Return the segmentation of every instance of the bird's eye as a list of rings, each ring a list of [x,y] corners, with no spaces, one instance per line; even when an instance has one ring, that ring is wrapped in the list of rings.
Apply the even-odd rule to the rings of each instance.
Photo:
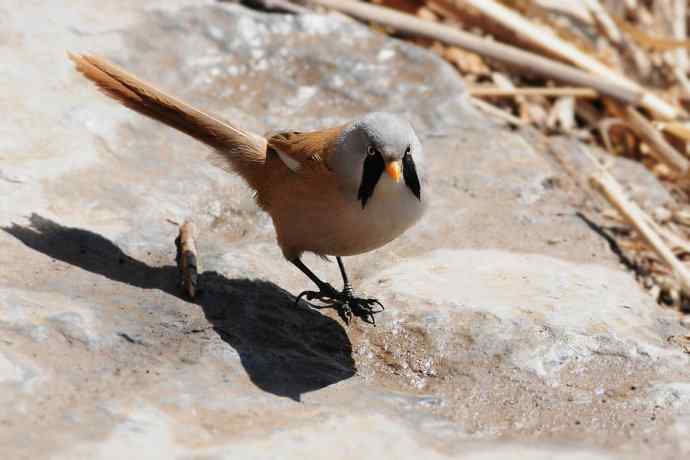
[[[410,154],[411,150],[411,147],[408,145],[404,153],[406,155]]]
[[[369,145],[367,149],[367,154],[371,156],[375,155],[377,152],[376,148],[372,145]]]

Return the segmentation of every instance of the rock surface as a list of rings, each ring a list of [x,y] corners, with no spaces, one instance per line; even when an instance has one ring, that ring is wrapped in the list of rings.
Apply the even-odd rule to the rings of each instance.
[[[105,2],[12,2],[0,7],[0,105],[11,108],[0,122],[0,372],[0,441],[4,458],[243,458],[383,458],[538,459],[679,458],[690,453],[690,356],[671,339],[689,334],[676,315],[657,307],[621,268],[605,242],[574,214],[583,192],[525,135],[503,129],[473,111],[453,70],[430,53],[378,34],[341,16],[290,16],[263,14],[233,4],[188,0]],[[331,125],[375,109],[401,112],[411,120],[425,143],[433,192],[432,209],[422,223],[383,250],[346,260],[356,287],[381,298],[387,306],[376,328],[357,323],[346,328],[333,313],[293,307],[294,294],[310,286],[306,279],[280,257],[269,219],[258,210],[242,181],[205,162],[205,147],[111,103],[75,72],[66,58],[65,50],[102,54],[180,97],[258,131]],[[203,294],[193,304],[179,296],[173,264],[175,227],[166,221],[189,217],[199,224]],[[335,282],[337,267],[312,257],[306,262]]]

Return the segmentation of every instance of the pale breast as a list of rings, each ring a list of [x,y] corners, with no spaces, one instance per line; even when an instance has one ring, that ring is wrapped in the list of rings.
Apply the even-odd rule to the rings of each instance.
[[[285,200],[280,208],[270,210],[278,236],[279,243],[287,257],[295,257],[304,252],[312,252],[322,255],[345,256],[360,254],[381,247],[399,236],[421,218],[426,207],[426,195],[422,193],[422,200],[417,199],[403,182],[397,183],[388,176],[383,174],[364,210],[354,194],[350,196],[342,191],[334,181],[320,184],[318,194],[304,195],[301,199],[293,194],[290,200]]]
[[[350,230],[342,233],[340,239],[341,244],[333,244],[333,251],[330,255],[355,255],[376,249],[395,239],[415,224],[423,215],[426,205],[426,195],[422,196],[423,202],[414,196],[404,182],[396,183],[387,175],[383,175],[376,187],[374,193],[363,210],[359,201],[352,203],[343,214],[342,218]]]

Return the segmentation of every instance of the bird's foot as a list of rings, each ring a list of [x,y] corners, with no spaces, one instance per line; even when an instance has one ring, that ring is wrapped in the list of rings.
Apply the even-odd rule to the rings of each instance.
[[[355,297],[351,288],[347,285],[342,291],[338,291],[329,284],[325,284],[319,291],[304,291],[300,293],[296,300],[296,305],[303,298],[309,301],[314,300],[318,300],[325,303],[325,305],[310,305],[317,309],[330,308],[334,308],[342,320],[348,325],[351,321],[353,316],[359,318],[365,322],[374,325],[376,324],[374,315],[383,311],[384,308],[380,301],[374,298],[363,298]]]

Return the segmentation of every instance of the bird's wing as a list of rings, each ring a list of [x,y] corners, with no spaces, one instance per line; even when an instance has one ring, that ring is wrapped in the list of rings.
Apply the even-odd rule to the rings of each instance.
[[[341,126],[318,131],[302,133],[303,132],[282,132],[267,136],[269,150],[274,150],[288,168],[295,172],[299,172],[306,164],[320,163],[326,167],[329,156],[335,154],[336,144],[344,127]]]

